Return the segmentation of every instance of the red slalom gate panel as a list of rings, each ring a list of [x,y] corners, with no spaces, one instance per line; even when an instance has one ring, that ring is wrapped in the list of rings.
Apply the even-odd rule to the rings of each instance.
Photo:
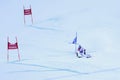
[[[18,53],[18,58],[20,62],[20,57],[18,45],[17,36],[16,38],[16,42],[14,43],[10,43],[9,40],[9,36],[7,39],[7,61],[9,61],[9,50],[13,50],[17,49]]]
[[[24,13],[24,24],[26,24],[26,21],[25,16],[27,15],[31,15],[31,21],[33,25],[33,20],[32,13],[31,4],[29,9],[25,9],[24,5],[23,7]]]
[[[31,15],[32,13],[31,9],[24,9],[24,15]]]
[[[16,42],[17,43],[11,44],[9,41],[8,43],[8,49],[18,49],[18,43]]]

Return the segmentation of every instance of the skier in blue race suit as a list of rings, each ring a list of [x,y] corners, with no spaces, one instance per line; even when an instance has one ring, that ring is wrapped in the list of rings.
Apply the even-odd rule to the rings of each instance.
[[[78,58],[80,58],[84,57],[89,58],[92,56],[86,53],[86,49],[84,48],[80,45],[79,44],[76,54]]]

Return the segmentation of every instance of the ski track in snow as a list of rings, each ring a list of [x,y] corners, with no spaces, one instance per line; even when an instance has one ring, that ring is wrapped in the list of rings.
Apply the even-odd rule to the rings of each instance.
[[[44,30],[55,31],[59,31],[61,30],[50,27],[41,27],[33,25],[28,25],[27,27],[36,28],[34,29]]]
[[[19,63],[19,61],[13,61],[13,62],[9,62],[10,64],[15,64],[15,65],[33,66],[33,67],[40,67],[40,68],[45,68],[46,70],[42,70],[42,71],[66,71],[66,72],[76,73],[76,74],[81,74],[82,75],[96,74],[96,73],[111,72],[111,71],[117,71],[117,70],[120,70],[120,67],[115,67],[115,68],[99,69],[94,71],[90,71],[90,72],[80,72],[79,70],[77,71],[73,69],[67,69],[67,68],[57,68],[57,67],[50,67],[50,66],[39,65],[39,64]],[[14,73],[14,72],[41,72],[41,70],[40,71],[38,70],[38,71],[35,70],[26,70],[26,71],[14,71],[12,73]],[[96,66],[88,64],[89,66],[96,67]],[[47,69],[49,69],[47,70]]]

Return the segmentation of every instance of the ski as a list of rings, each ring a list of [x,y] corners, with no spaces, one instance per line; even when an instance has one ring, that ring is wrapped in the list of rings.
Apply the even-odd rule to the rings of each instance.
[[[83,58],[83,57],[87,58],[91,58],[92,56],[89,54],[82,55],[77,53],[76,51],[76,56],[79,58]]]

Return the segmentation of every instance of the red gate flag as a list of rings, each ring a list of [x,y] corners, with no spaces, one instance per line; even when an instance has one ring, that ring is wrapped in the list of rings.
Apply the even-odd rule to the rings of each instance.
[[[8,43],[8,49],[18,49],[18,43],[17,42],[13,44],[9,42]]]
[[[25,16],[27,15],[31,15],[31,21],[33,25],[33,20],[32,13],[31,4],[29,9],[25,9],[24,5],[23,7],[24,13],[24,25],[26,23]]]
[[[24,9],[24,15],[31,15],[32,13],[31,9]]]
[[[7,61],[9,61],[9,50],[17,49],[18,53],[18,56],[20,62],[20,56],[18,47],[17,36],[16,38],[16,42],[14,43],[10,43],[9,40],[9,36],[7,39],[7,44],[8,42],[7,47],[8,47],[7,50]]]

